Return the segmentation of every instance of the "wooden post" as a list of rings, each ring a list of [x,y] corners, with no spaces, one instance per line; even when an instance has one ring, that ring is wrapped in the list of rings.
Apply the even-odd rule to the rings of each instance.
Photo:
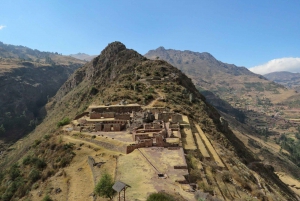
[[[119,193],[119,201],[120,201],[120,191]]]
[[[125,201],[125,193],[126,185],[124,188],[124,201]]]

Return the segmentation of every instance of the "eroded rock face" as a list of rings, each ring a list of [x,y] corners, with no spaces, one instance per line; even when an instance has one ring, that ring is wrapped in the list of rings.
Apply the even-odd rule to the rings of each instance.
[[[0,73],[0,94],[1,92],[0,101],[0,127],[2,124],[6,132],[0,132],[0,137],[6,139],[13,139],[21,137],[28,131],[34,128],[38,121],[44,114],[41,114],[41,108],[47,103],[48,99],[52,97],[73,72],[77,68],[81,65],[80,64],[49,66],[36,66],[32,63],[28,62],[24,66],[24,62],[19,64],[19,66],[8,71]]]

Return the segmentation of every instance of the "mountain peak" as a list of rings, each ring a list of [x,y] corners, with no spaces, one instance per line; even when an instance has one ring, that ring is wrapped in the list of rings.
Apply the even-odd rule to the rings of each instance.
[[[104,54],[107,53],[112,53],[117,54],[117,53],[126,49],[126,46],[122,43],[118,41],[114,41],[116,42],[109,43],[107,47],[101,52],[101,54],[104,53]]]
[[[161,51],[167,50],[162,46],[159,47],[155,50],[163,50]]]

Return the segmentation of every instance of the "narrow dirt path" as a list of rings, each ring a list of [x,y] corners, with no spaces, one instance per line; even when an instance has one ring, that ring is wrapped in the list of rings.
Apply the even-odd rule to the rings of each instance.
[[[146,106],[144,107],[152,107],[158,102],[156,101],[160,101],[159,100],[164,98],[164,94],[162,92],[158,91],[157,94],[158,92],[159,97],[152,101]]]

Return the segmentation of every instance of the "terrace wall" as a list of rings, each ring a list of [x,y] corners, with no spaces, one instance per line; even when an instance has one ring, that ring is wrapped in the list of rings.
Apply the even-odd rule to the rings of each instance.
[[[101,117],[101,113],[93,112],[94,113],[90,113],[90,119],[100,119]]]
[[[151,147],[153,146],[153,140],[151,139],[147,139],[149,140],[146,140],[143,142],[133,145],[131,145],[127,146],[126,153],[128,154],[132,152],[133,151],[138,148]]]
[[[115,114],[115,119],[122,120],[130,120],[130,114]]]
[[[85,112],[83,113],[78,115],[73,119],[76,120],[84,116],[89,115],[89,112]]]
[[[133,106],[122,106],[124,107],[118,106],[111,106],[95,108],[91,108],[91,112],[96,111],[94,112],[103,113],[107,112],[122,113],[126,113],[134,111],[137,111],[135,112],[142,110],[141,106],[140,105],[137,105]]]

